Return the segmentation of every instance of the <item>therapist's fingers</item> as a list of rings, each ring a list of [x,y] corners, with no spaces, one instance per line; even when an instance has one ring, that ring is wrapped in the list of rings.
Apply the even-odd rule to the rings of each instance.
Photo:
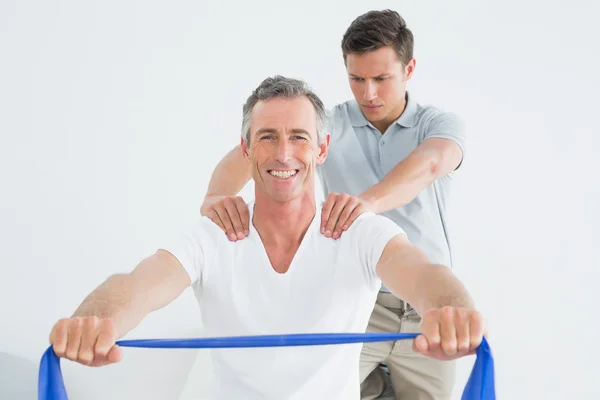
[[[328,222],[331,212],[336,202],[337,193],[330,193],[327,197],[323,204],[321,212],[321,233],[326,234],[326,226]]]
[[[222,196],[217,199],[213,198],[205,200],[208,203],[203,206],[203,214],[209,218],[220,227],[231,241],[236,241],[245,238],[248,234],[249,217],[248,208],[242,197],[236,196]]]
[[[204,216],[208,217],[211,221],[217,225],[226,233],[227,230],[220,217],[215,209],[210,209],[212,210],[207,211],[205,215]]]
[[[231,239],[242,239],[246,236],[243,220],[242,222],[241,209],[247,208],[246,204],[232,197],[226,197],[223,201],[226,210],[232,226],[232,230],[231,234],[235,235],[235,238]],[[228,232],[229,237],[231,238],[231,236]]]
[[[240,217],[242,227],[242,231],[245,237],[249,234],[249,223],[250,225],[249,216],[249,211],[248,206],[242,197],[237,196],[233,198]]]
[[[335,228],[337,224],[341,214],[346,206],[350,197],[348,194],[343,193],[339,194],[335,193],[331,193],[328,197],[327,201],[323,208],[327,207],[328,215],[322,215],[322,220],[325,220],[325,223],[323,227],[323,232],[326,237],[331,237],[338,238],[333,236]]]
[[[222,224],[222,228],[230,240],[234,241],[237,239],[231,218],[228,213],[224,203],[214,204],[214,210],[217,214]]]
[[[343,231],[347,230],[352,222],[351,217],[356,209],[360,204],[358,199],[352,196],[348,196],[346,203],[339,217],[333,232],[333,237],[336,239],[340,237]]]

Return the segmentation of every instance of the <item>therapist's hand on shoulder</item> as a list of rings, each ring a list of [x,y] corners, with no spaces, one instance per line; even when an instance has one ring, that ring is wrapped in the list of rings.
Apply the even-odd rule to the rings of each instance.
[[[422,318],[421,333],[413,342],[413,349],[417,352],[439,360],[451,360],[474,354],[487,333],[486,322],[478,311],[456,307],[430,308]]]
[[[235,241],[243,239],[249,235],[249,211],[246,203],[241,196],[206,196],[200,210],[202,216],[206,216],[210,219],[222,229],[231,241]]]
[[[65,358],[87,366],[97,367],[120,362],[122,358],[121,348],[116,344],[117,334],[114,321],[110,319],[104,319],[93,316],[88,317],[81,317],[65,318],[58,321],[54,326],[51,332],[49,340],[54,352],[58,357]]]
[[[330,193],[324,203],[322,208],[321,217],[321,233],[330,238],[337,239],[341,236],[344,231],[348,230],[357,217],[363,213],[370,211],[374,212],[374,206],[366,200],[344,193]]]

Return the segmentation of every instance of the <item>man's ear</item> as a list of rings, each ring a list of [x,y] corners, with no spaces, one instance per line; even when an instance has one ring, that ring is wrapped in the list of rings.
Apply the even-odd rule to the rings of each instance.
[[[409,62],[405,68],[405,71],[406,81],[410,80],[413,74],[416,67],[416,59],[414,58],[412,58]]]
[[[325,161],[327,156],[330,143],[330,135],[328,132],[325,137],[319,146],[319,153],[317,159],[317,164],[323,164]]]
[[[247,145],[245,140],[242,136],[241,138],[240,144],[241,150],[243,155],[246,160],[249,160],[249,153]]]

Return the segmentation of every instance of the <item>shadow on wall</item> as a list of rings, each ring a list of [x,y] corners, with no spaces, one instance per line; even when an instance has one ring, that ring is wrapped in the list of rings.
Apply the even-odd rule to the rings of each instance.
[[[38,365],[24,358],[3,352],[0,352],[0,399],[23,400],[37,400],[37,395]]]

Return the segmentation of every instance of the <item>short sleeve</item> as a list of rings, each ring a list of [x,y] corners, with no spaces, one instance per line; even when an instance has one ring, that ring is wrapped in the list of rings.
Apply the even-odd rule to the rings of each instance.
[[[332,133],[334,127],[333,126],[334,119],[335,115],[334,113],[335,113],[334,109],[326,109],[325,111],[324,128],[326,133]]]
[[[370,279],[376,279],[377,275],[376,268],[384,249],[389,241],[397,235],[405,235],[404,230],[390,219],[381,215],[377,215],[371,212],[367,212],[360,215],[351,226],[353,233],[353,243],[356,247],[361,264],[366,267]]]
[[[464,159],[466,148],[466,129],[463,120],[457,115],[453,113],[444,112],[436,115],[429,122],[424,133],[423,140],[431,138],[440,138],[452,140],[461,148],[463,155],[463,159]]]
[[[212,259],[213,252],[216,245],[205,217],[203,217],[201,221],[191,226],[183,232],[177,235],[165,244],[161,249],[167,251],[177,258],[190,277],[191,281],[191,285],[195,285],[202,278],[203,272],[207,265],[207,262]]]

